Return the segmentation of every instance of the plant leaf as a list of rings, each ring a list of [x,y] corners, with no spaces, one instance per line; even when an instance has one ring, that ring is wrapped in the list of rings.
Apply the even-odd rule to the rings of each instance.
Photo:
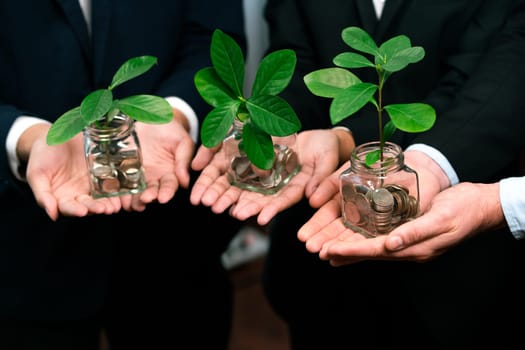
[[[421,47],[411,47],[397,52],[394,56],[387,60],[387,62],[383,65],[383,69],[390,72],[395,72],[404,69],[408,64],[417,62],[421,60],[425,55],[425,50]]]
[[[326,68],[317,70],[307,74],[303,79],[307,87],[314,95],[322,97],[333,98],[339,94],[343,90],[353,85],[361,82],[357,76],[351,72],[345,69],[335,67],[337,68]]]
[[[112,105],[113,101],[113,95],[111,91],[107,89],[101,89],[92,92],[83,99],[80,106],[80,113],[87,125],[101,118],[108,112]]]
[[[342,120],[360,110],[364,105],[370,101],[377,90],[379,86],[369,83],[358,83],[344,90],[334,98],[330,106],[330,116],[332,124],[334,125],[338,123]]]
[[[379,54],[379,50],[376,43],[373,39],[367,32],[362,29],[358,27],[348,27],[342,30],[342,38],[345,43],[349,46],[355,50],[367,53],[375,56]]]
[[[222,142],[228,133],[233,123],[241,102],[239,101],[232,101],[231,103],[219,106],[211,110],[206,116],[202,124],[200,132],[201,141],[204,146],[210,148],[217,146]]]
[[[173,110],[169,103],[162,97],[151,95],[133,95],[135,96],[130,96],[117,101],[116,104],[121,111],[133,119],[139,121],[152,124],[158,124],[167,123],[173,120]]]
[[[209,104],[214,107],[228,103],[236,99],[236,98],[232,91],[220,78],[213,67],[207,67],[199,70],[194,77],[194,83],[201,97]]]
[[[243,54],[241,49],[234,39],[219,29],[215,29],[212,37],[210,53],[212,63],[218,75],[232,90],[237,96],[243,96],[244,70],[245,63]]]
[[[119,85],[136,77],[148,71],[151,67],[157,63],[157,58],[153,56],[146,55],[132,58],[124,62],[117,71],[113,77],[112,81],[108,89],[112,90]]]
[[[386,63],[391,58],[400,51],[411,47],[411,41],[407,36],[403,35],[399,35],[384,42],[379,48],[380,53],[376,58],[376,64],[380,64],[382,65]]]
[[[380,158],[381,152],[382,151],[379,149],[372,151],[365,155],[365,164],[368,166],[370,166],[377,162]]]
[[[49,145],[57,145],[65,142],[69,140],[84,129],[87,125],[80,113],[80,105],[66,112],[59,117],[51,126],[46,136],[46,143]]]
[[[292,107],[283,99],[278,96],[264,95],[260,96],[254,96],[247,100],[246,105],[251,117],[251,121],[258,127],[265,132],[274,136],[288,136],[298,131],[301,127],[300,121]]]
[[[389,140],[390,138],[397,129],[396,127],[390,119],[385,125],[383,129],[383,139],[381,140],[383,143]]]
[[[420,103],[412,103],[408,104],[392,104],[383,107],[388,113],[393,124],[399,129],[405,132],[409,132],[413,133],[422,132],[430,129],[434,125],[436,118],[436,113],[434,108],[428,104]]]
[[[333,59],[333,63],[339,67],[348,68],[357,68],[370,67],[375,68],[375,65],[368,59],[364,56],[360,54],[350,52],[346,52],[338,55]]]
[[[251,163],[253,163],[258,168],[266,170],[271,169],[273,165],[275,156],[273,142],[271,136],[265,132],[259,129],[251,123],[246,123],[243,127],[243,137],[244,149]]]
[[[276,95],[282,92],[289,84],[294,73],[297,59],[294,50],[284,49],[270,53],[262,59],[258,67],[252,90],[252,96],[261,95]]]

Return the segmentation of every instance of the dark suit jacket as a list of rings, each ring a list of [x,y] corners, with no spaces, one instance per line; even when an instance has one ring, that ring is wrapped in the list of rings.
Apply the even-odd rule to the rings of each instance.
[[[298,53],[298,67],[292,84],[283,94],[296,108],[305,128],[330,127],[327,115],[329,99],[316,97],[307,91],[302,79],[304,75],[318,68],[333,67],[332,59],[339,53],[353,51],[341,39],[341,29],[352,25],[359,26],[368,31],[379,44],[396,35],[404,34],[411,38],[412,44],[425,47],[426,55],[422,61],[410,65],[403,71],[394,73],[385,84],[384,92],[385,104],[425,101],[437,109],[437,121],[432,131],[422,134],[408,134],[397,131],[393,140],[404,146],[417,142],[426,143],[439,149],[450,161],[463,181],[493,181],[513,161],[515,153],[525,145],[522,133],[525,128],[525,118],[520,118],[522,94],[519,87],[525,76],[525,66],[521,63],[525,54],[523,1],[505,1],[493,2],[474,0],[431,1],[423,0],[386,0],[381,20],[377,21],[372,2],[367,0],[346,1],[332,0],[323,1],[322,12],[317,1],[270,0],[267,9],[271,37],[270,50],[281,48],[294,48]],[[378,139],[376,110],[369,105],[363,110],[342,122],[351,129],[358,144]],[[378,83],[375,71],[368,67],[353,71],[365,81]],[[483,154],[491,166],[481,167],[476,154]]]
[[[525,148],[522,83],[525,78],[525,2],[521,0],[486,1],[478,0],[386,0],[381,20],[377,21],[371,0],[268,0],[266,11],[270,32],[270,51],[290,47],[298,53],[297,71],[291,84],[282,94],[295,108],[305,128],[331,127],[328,112],[331,100],[314,96],[307,90],[303,80],[304,75],[316,69],[334,66],[332,59],[339,53],[353,51],[342,41],[341,30],[349,26],[360,26],[369,32],[379,44],[401,33],[410,37],[413,45],[423,46],[426,52],[424,59],[391,76],[386,83],[384,92],[385,104],[425,101],[436,108],[437,120],[433,130],[420,134],[395,133],[392,140],[405,147],[412,143],[421,142],[436,147],[449,159],[462,181],[494,181],[505,175],[510,175],[518,150]],[[524,346],[518,329],[524,322],[525,309],[521,298],[508,298],[525,292],[518,284],[525,265],[524,242],[515,240],[508,230],[482,233],[452,249],[433,261],[422,264],[372,261],[335,268],[308,252],[294,234],[313,212],[305,202],[276,216],[272,224],[270,249],[265,264],[264,288],[274,309],[289,322],[294,349],[331,348],[475,349],[484,346],[516,349]],[[376,111],[370,106],[342,122],[352,130],[357,144],[378,139]],[[365,81],[377,82],[375,70],[364,68],[354,71]],[[512,310],[507,317],[502,310]]]
[[[190,205],[187,192],[182,189],[173,202],[165,206],[153,206],[143,213],[123,213],[110,217],[63,218],[53,223],[37,205],[27,184],[15,179],[8,167],[5,149],[6,135],[14,120],[21,115],[31,115],[53,121],[65,111],[78,104],[86,94],[97,88],[107,87],[117,67],[130,57],[141,55],[155,55],[159,63],[144,75],[116,89],[115,94],[125,96],[137,93],[151,93],[163,96],[178,96],[190,104],[202,120],[209,109],[194,87],[193,78],[195,71],[210,64],[209,51],[212,30],[220,28],[231,34],[245,47],[242,0],[221,1],[93,0],[91,40],[79,4],[76,0],[6,1],[0,2],[0,146],[0,315],[0,319],[78,319],[99,313],[107,299],[110,274],[121,280],[133,281],[134,288],[149,284],[152,292],[160,282],[155,278],[171,276],[182,285],[181,290],[190,289],[194,280],[200,290],[218,275],[212,271],[220,260],[220,254],[237,228],[237,223]],[[195,290],[187,295],[206,304]],[[224,282],[218,279],[216,291],[207,290],[218,295]],[[194,228],[189,232],[182,232],[181,226]],[[181,303],[193,305],[189,298]],[[195,216],[203,218],[192,223]],[[116,272],[120,267],[128,272]],[[205,232],[213,233],[208,239]]]

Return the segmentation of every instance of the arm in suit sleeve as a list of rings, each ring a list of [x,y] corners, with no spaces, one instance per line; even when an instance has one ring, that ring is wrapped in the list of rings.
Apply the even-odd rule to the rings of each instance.
[[[467,78],[457,90],[449,105],[438,114],[436,124],[430,131],[415,138],[414,142],[427,144],[441,151],[453,166],[461,181],[486,182],[495,179],[512,163],[520,149],[525,148],[523,133],[525,129],[525,118],[523,118],[523,92],[520,87],[525,78],[525,67],[522,62],[525,55],[525,8],[524,1],[514,1],[501,28],[491,38],[488,47],[477,65],[473,67]],[[428,100],[431,104],[436,95],[431,94]]]
[[[164,96],[177,96],[189,104],[195,112],[201,123],[210,108],[202,99],[195,88],[187,88],[194,86],[193,80],[196,72],[201,68],[211,65],[210,54],[211,35],[217,27],[233,37],[246,53],[246,42],[244,30],[244,18],[242,4],[242,0],[212,1],[200,0],[188,1],[188,7],[184,22],[180,25],[183,27],[183,36],[177,49],[178,53],[172,74],[163,83],[158,93]]]

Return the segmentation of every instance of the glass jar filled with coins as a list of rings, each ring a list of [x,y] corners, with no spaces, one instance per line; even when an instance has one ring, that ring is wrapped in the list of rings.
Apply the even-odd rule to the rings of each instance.
[[[404,157],[401,147],[394,143],[386,142],[383,147],[382,157],[372,164],[368,165],[365,158],[373,152],[377,152],[380,146],[379,142],[369,142],[356,147],[351,155],[350,167],[340,175],[340,190],[342,201],[342,218],[345,226],[368,237],[374,237],[381,234],[386,234],[401,224],[419,215],[419,180],[416,172],[404,164]]]
[[[91,194],[94,198],[117,196],[142,192],[146,187],[140,144],[134,125],[134,120],[123,114],[117,114],[107,123],[103,121],[93,123],[83,130],[85,155],[90,176]]]

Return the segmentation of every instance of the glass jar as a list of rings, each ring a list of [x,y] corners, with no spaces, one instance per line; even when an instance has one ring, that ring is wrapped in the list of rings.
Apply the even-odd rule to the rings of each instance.
[[[94,198],[117,196],[127,194],[135,194],[144,190],[146,186],[142,162],[142,156],[139,141],[134,126],[134,120],[123,114],[117,114],[108,122],[104,119],[99,120],[83,130],[85,155],[90,176],[91,194]]]
[[[351,154],[350,167],[340,175],[340,191],[342,203],[342,216],[345,226],[368,237],[374,237],[381,234],[386,234],[403,223],[419,215],[420,210],[419,181],[416,171],[404,164],[404,155],[400,146],[394,143],[386,142],[383,148],[383,156],[372,165],[366,165],[366,156],[372,152],[376,152],[380,147],[380,142],[369,142],[356,147]]]
[[[229,133],[224,139],[223,144],[224,152],[228,166],[226,172],[229,180],[231,184],[240,188],[264,194],[273,194],[279,191],[283,186],[289,182],[291,178],[299,172],[300,166],[297,154],[295,150],[297,134],[296,133],[283,137],[272,137],[274,148],[274,162],[272,168],[267,170],[259,168],[252,164],[243,150],[242,139],[242,134],[244,123],[238,119],[235,119],[233,126]]]

